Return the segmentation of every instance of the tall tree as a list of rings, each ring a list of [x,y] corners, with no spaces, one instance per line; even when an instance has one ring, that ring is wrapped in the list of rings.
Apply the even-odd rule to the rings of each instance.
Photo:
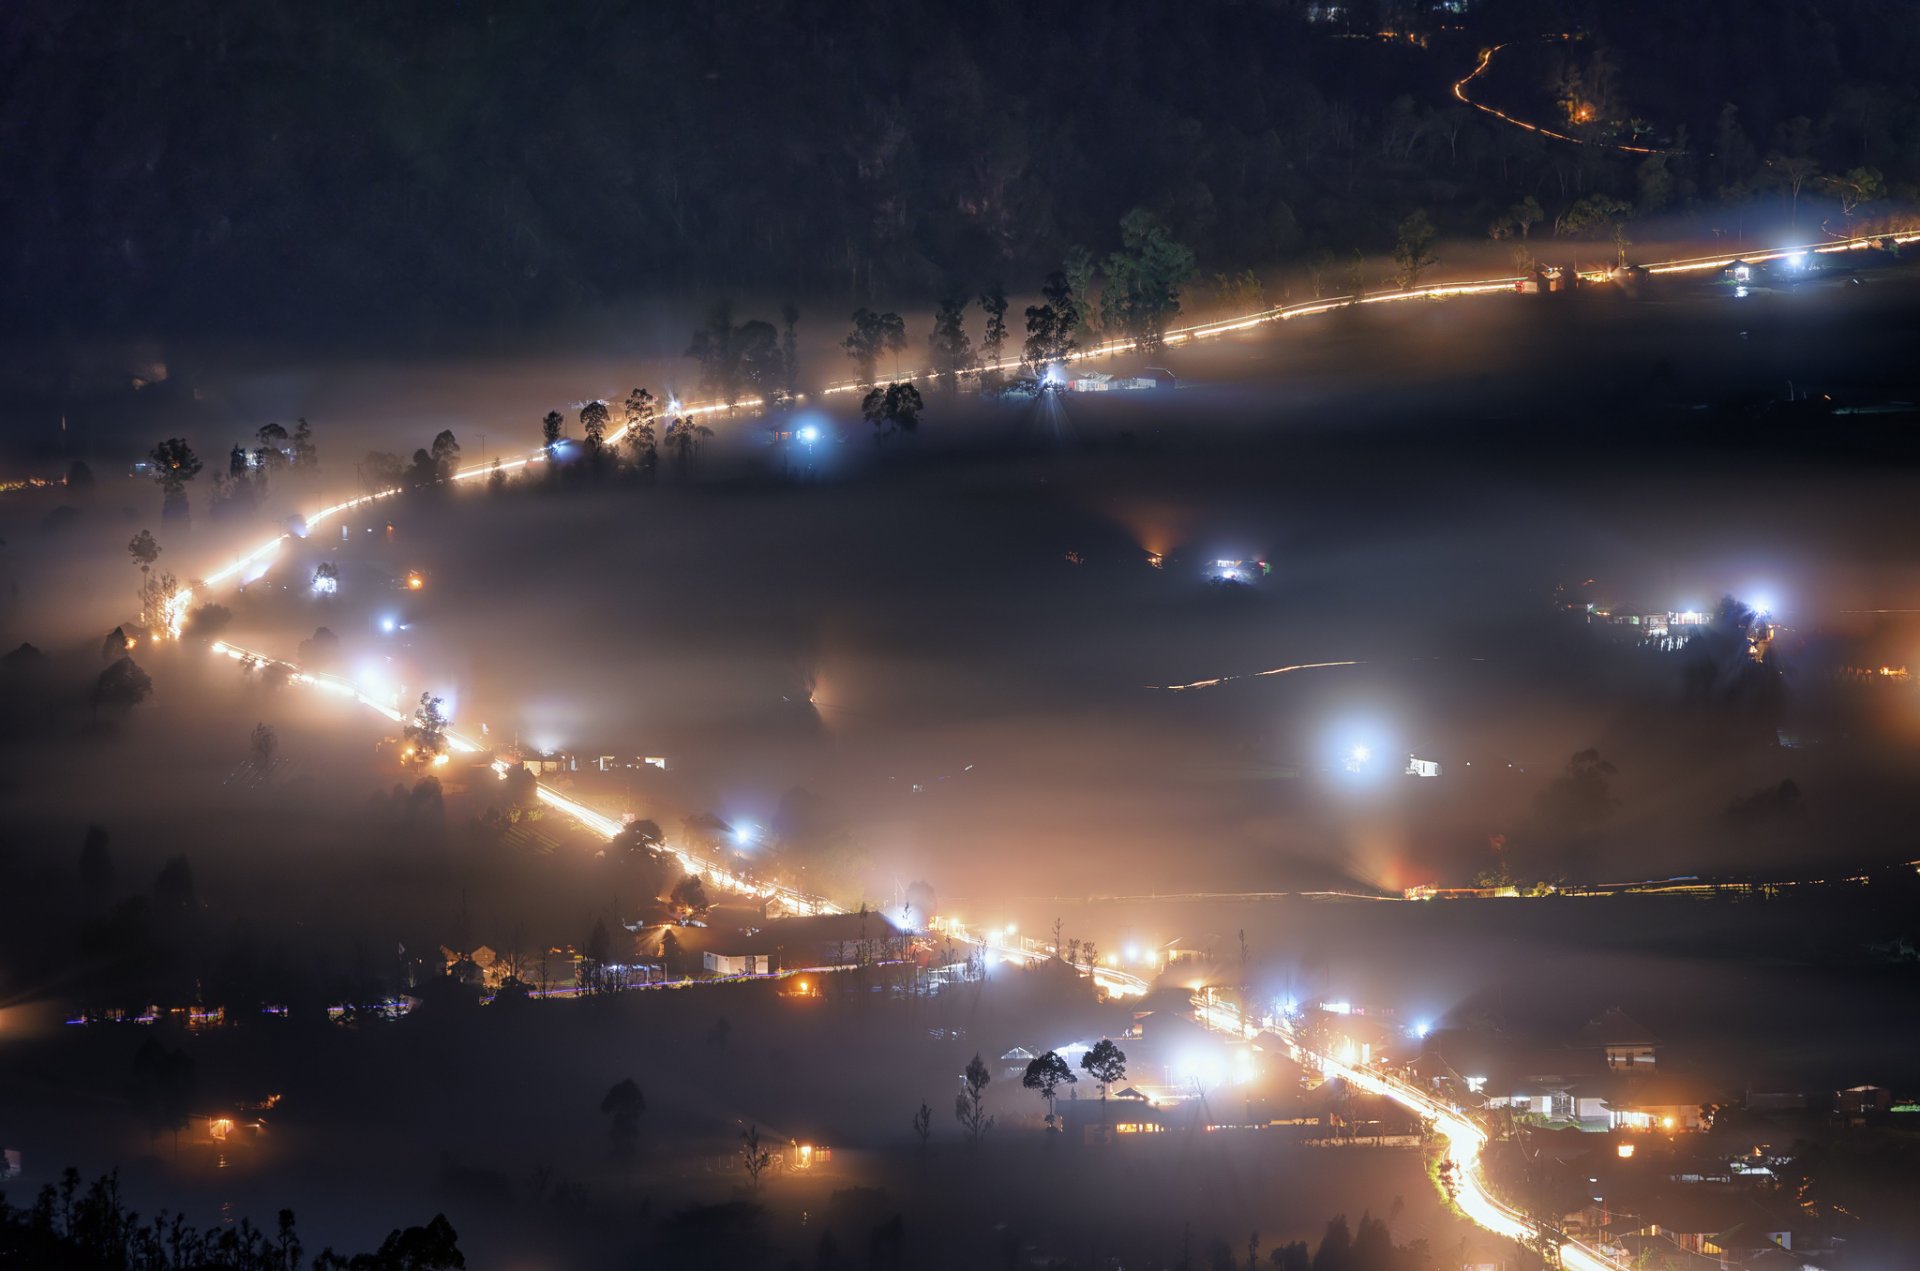
[[[871,390],[862,401],[862,415],[876,430],[876,443],[898,432],[913,432],[917,430],[918,419],[924,405],[921,395],[911,383],[894,383],[883,389],[877,387]]]
[[[1038,374],[1044,374],[1048,368],[1066,361],[1078,346],[1074,332],[1079,322],[1078,305],[1064,272],[1056,271],[1049,275],[1042,289],[1043,304],[1026,308],[1027,330],[1023,360]]]
[[[1068,249],[1063,264],[1063,272],[1075,301],[1076,320],[1073,331],[1076,340],[1084,345],[1093,341],[1098,333],[1095,321],[1095,299],[1094,282],[1097,266],[1091,251],[1084,246],[1076,244]]]
[[[899,314],[891,312],[877,313],[862,307],[852,315],[852,329],[841,345],[855,365],[857,382],[863,386],[872,386],[876,381],[878,360],[883,353],[904,351],[907,346],[904,321]]]
[[[750,391],[767,401],[777,394],[784,377],[778,331],[769,323],[755,319],[735,326],[730,303],[722,302],[714,306],[703,325],[695,330],[686,353],[700,363],[702,388],[732,406]]]
[[[989,374],[996,382],[1002,371],[1000,364],[1004,357],[1004,351],[1009,332],[1005,319],[1008,301],[1003,288],[996,284],[979,296],[978,302],[986,317],[986,323],[982,343],[983,358]]]
[[[1051,1050],[1031,1060],[1022,1078],[1022,1084],[1025,1088],[1039,1093],[1045,1101],[1048,1109],[1046,1123],[1051,1129],[1055,1124],[1056,1093],[1060,1086],[1074,1084],[1078,1080],[1064,1059],[1056,1052]]]
[[[142,625],[151,627],[159,621],[156,612],[157,598],[154,582],[153,567],[162,550],[149,530],[143,529],[130,540],[128,549],[131,560],[139,569],[142,579],[139,591]]]
[[[609,1145],[612,1156],[626,1167],[630,1165],[637,1148],[640,1118],[645,1110],[644,1094],[630,1076],[614,1084],[602,1099],[600,1106],[601,1113],[609,1118]]]
[[[628,395],[623,405],[624,417],[624,429],[623,440],[632,453],[635,466],[644,473],[651,473],[657,461],[657,440],[655,431],[656,407],[654,396],[645,389],[635,388]]]
[[[461,448],[452,431],[443,429],[433,439],[430,445],[430,453],[437,480],[443,482],[450,481],[457,471],[461,453]]]
[[[973,350],[965,325],[966,300],[964,296],[950,295],[940,302],[935,315],[933,329],[929,337],[930,360],[935,375],[950,388],[957,387],[960,376],[972,368]]]
[[[557,411],[549,411],[542,419],[542,440],[543,449],[549,461],[553,459],[558,443],[563,439],[565,422],[563,415]]]
[[[670,421],[664,440],[665,447],[683,474],[691,470],[703,443],[714,435],[713,429],[698,422],[689,415]]]
[[[980,1054],[976,1053],[965,1069],[962,1078],[962,1088],[955,1099],[955,1115],[970,1143],[976,1146],[992,1126],[995,1119],[984,1111],[984,1093],[991,1081],[991,1075]]]
[[[168,438],[154,446],[149,455],[153,478],[161,487],[163,494],[163,517],[168,519],[183,518],[189,513],[185,490],[202,469],[202,463],[185,440],[180,438]]]
[[[1127,1059],[1124,1053],[1111,1039],[1103,1038],[1082,1056],[1081,1067],[1099,1084],[1101,1098],[1104,1104],[1111,1087],[1125,1079]]]
[[[444,699],[423,690],[415,710],[403,729],[403,736],[409,747],[408,757],[417,763],[430,763],[446,751],[448,743],[446,733],[449,722],[443,710]]]
[[[276,472],[287,463],[289,434],[285,428],[276,422],[268,422],[256,431],[257,448],[255,453],[260,470],[270,473]]]
[[[602,456],[606,432],[610,419],[610,412],[605,402],[596,399],[583,405],[579,413],[583,434],[583,444],[589,462],[597,462]]]
[[[763,1172],[771,1165],[771,1153],[763,1144],[755,1124],[741,1134],[742,1144],[741,1153],[742,1163],[749,1176],[750,1186],[757,1190]]]
[[[313,431],[309,423],[304,417],[299,417],[291,438],[292,459],[295,465],[310,471],[317,466],[317,447],[313,439]]]
[[[1102,299],[1104,323],[1110,330],[1117,327],[1144,349],[1153,350],[1163,345],[1167,326],[1179,313],[1181,290],[1193,274],[1195,262],[1193,251],[1174,237],[1168,227],[1148,209],[1136,207],[1121,220],[1121,248],[1105,261],[1106,289]]]
[[[1437,239],[1437,231],[1426,211],[1417,209],[1402,219],[1398,227],[1393,255],[1396,265],[1395,283],[1401,289],[1411,289],[1419,285],[1421,279],[1438,261],[1433,247]]]

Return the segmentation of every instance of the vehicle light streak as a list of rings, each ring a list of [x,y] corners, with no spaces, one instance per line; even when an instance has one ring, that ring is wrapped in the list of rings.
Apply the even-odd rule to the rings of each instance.
[[[1149,686],[1170,691],[1186,691],[1213,687],[1239,679],[1268,677],[1308,670],[1355,666],[1365,664],[1357,660],[1337,660],[1300,664],[1296,664],[1236,675],[1229,675],[1180,684],[1159,685]]]
[[[1482,51],[1479,63],[1464,77],[1453,85],[1452,92],[1459,101],[1491,115],[1513,126],[1547,137],[1578,145],[1597,145],[1623,152],[1648,155],[1674,153],[1670,151],[1616,142],[1591,142],[1513,117],[1495,108],[1473,100],[1467,94],[1467,86],[1487,70],[1494,55],[1512,42],[1504,42]],[[1567,36],[1549,35],[1541,38],[1565,40]]]
[[[1528,279],[1512,276],[1358,294],[1266,308],[1249,314],[1173,328],[1163,336],[1166,344],[1179,344],[1247,331],[1269,324],[1328,313],[1351,306],[1522,292]],[[170,635],[179,638],[191,605],[199,594],[227,582],[265,558],[270,566],[271,558],[290,535],[283,532],[202,577],[199,587],[185,585],[168,600],[163,619]],[[1751,262],[1771,261],[1800,252],[1826,254],[1871,248],[1887,241],[1902,245],[1920,242],[1920,231],[1790,247],[1739,258]],[[451,474],[452,482],[470,481],[499,471],[515,471],[549,459],[543,449],[517,459],[476,462]],[[335,503],[305,517],[309,531],[338,515],[402,493],[403,487],[394,487]],[[1720,256],[1663,262],[1643,267],[1655,275],[1726,267],[1736,258]],[[717,402],[680,405],[670,413],[675,418],[721,413],[737,408],[753,409],[766,405],[762,398],[744,398],[731,405]],[[1124,338],[1073,352],[1068,360],[1081,361],[1140,349],[1143,342]],[[963,371],[967,376],[1016,369],[1022,365],[1020,358],[1004,358]],[[843,381],[824,388],[824,395],[844,395],[867,387],[855,381]],[[624,424],[607,435],[607,445],[617,444],[630,429]],[[1612,276],[1604,270],[1581,273],[1581,278],[1602,283]]]
[[[1487,1189],[1479,1158],[1489,1135],[1466,1114],[1414,1086],[1364,1065],[1356,1066],[1310,1048],[1284,1016],[1257,1035],[1278,1042],[1297,1062],[1308,1064],[1364,1090],[1396,1102],[1428,1121],[1445,1142],[1446,1159],[1452,1162],[1455,1184],[1454,1200],[1463,1214],[1482,1228],[1504,1238],[1531,1244],[1540,1230],[1522,1214],[1497,1199]],[[1559,1250],[1562,1266],[1570,1271],[1626,1271],[1625,1265],[1578,1241],[1562,1237]],[[1251,1031],[1238,1011],[1228,1004],[1196,997],[1193,1002],[1196,1015],[1202,1022],[1245,1038]]]

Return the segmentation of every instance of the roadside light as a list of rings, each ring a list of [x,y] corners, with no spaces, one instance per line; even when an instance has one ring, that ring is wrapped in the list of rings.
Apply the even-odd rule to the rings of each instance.
[[[800,429],[798,435],[800,440],[810,445],[818,439],[819,431],[815,425],[807,424]]]
[[[1636,1149],[1634,1144],[1628,1143],[1622,1143],[1617,1146],[1617,1156],[1621,1159],[1629,1159],[1633,1157]]]
[[[209,1131],[211,1138],[217,1141],[225,1141],[231,1133],[233,1128],[233,1121],[225,1117],[209,1119]]]
[[[1014,924],[1009,924],[1006,929],[1007,936],[1016,936],[1018,933],[1018,927]]]
[[[410,571],[406,578],[406,588],[414,591],[422,590],[425,585],[425,577],[418,571]]]
[[[1663,1120],[1663,1128],[1670,1130],[1674,1128],[1676,1123],[1674,1117],[1670,1116],[1666,1116]]]

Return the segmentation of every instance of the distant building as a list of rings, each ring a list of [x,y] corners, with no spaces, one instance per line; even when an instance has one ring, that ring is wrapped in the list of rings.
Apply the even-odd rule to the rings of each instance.
[[[1618,1008],[1611,1008],[1582,1028],[1578,1041],[1583,1047],[1600,1049],[1608,1070],[1618,1072],[1651,1072],[1656,1065],[1658,1041],[1647,1029]]]
[[[1849,1123],[1860,1124],[1867,1120],[1881,1117],[1888,1113],[1892,1105],[1891,1092],[1886,1088],[1875,1085],[1859,1085],[1834,1092],[1834,1105],[1836,1114]]]
[[[1667,1074],[1634,1081],[1626,1089],[1606,1098],[1610,1128],[1674,1132],[1689,1132],[1703,1129],[1707,1123],[1703,1109],[1710,1100],[1708,1093],[1692,1082]]]
[[[771,919],[762,926],[746,929],[675,929],[676,938],[688,953],[698,952],[703,970],[720,975],[763,974],[814,967],[827,968],[897,960],[912,955],[910,935],[879,910],[864,913],[827,914]]]

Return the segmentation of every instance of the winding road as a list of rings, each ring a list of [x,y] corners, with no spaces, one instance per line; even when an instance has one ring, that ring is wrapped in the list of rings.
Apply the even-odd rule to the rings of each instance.
[[[1511,47],[1514,42],[1510,41],[1483,50],[1477,65],[1465,76],[1453,85],[1452,92],[1459,101],[1515,127],[1553,139],[1577,145],[1588,145],[1624,153],[1647,155],[1668,154],[1672,151],[1621,143],[1583,139],[1517,118],[1498,109],[1472,99],[1468,94],[1468,86],[1487,71],[1495,55],[1503,49]],[[1539,38],[1550,41],[1571,39],[1564,35],[1546,35]]]
[[[1465,1216],[1494,1234],[1526,1242],[1538,1234],[1525,1218],[1493,1197],[1485,1187],[1479,1159],[1488,1135],[1467,1113],[1388,1075],[1311,1051],[1285,1019],[1260,1029],[1224,1006],[1195,1004],[1204,1022],[1287,1050],[1294,1057],[1398,1103],[1424,1118],[1444,1140],[1458,1180],[1456,1200]],[[1525,278],[1508,277],[1454,282],[1266,308],[1234,318],[1179,327],[1166,333],[1166,343],[1175,345],[1218,337],[1357,305],[1521,292]],[[721,863],[675,847],[671,851],[683,868],[726,891],[776,902],[794,913],[844,913],[832,899],[739,875]],[[198,588],[183,588],[168,601],[165,626],[178,639],[192,603],[218,588],[254,579],[269,571],[292,532],[279,533],[208,573]],[[212,645],[213,654],[236,661],[284,668],[292,684],[357,702],[392,724],[406,720],[397,705],[336,676],[308,672],[295,664],[221,640]],[[537,797],[550,808],[604,839],[613,840],[624,828],[621,818],[538,782]],[[1010,962],[1025,963],[1052,957],[1054,952],[1032,942],[999,940],[950,923],[941,930]],[[1871,249],[1885,240],[1876,236],[1741,255],[1740,260],[1757,263],[1808,253],[1825,255]],[[1112,995],[1140,995],[1149,989],[1148,981],[1116,968],[1087,964],[1080,967]],[[346,513],[401,493],[396,487],[327,505],[304,518],[309,531]],[[1577,1271],[1621,1271],[1621,1265],[1577,1242],[1567,1241],[1561,1247],[1564,1265]],[[1736,258],[1719,255],[1663,262],[1645,267],[1655,275],[1724,269]],[[1468,99],[1464,87],[1484,70],[1496,46],[1454,90],[1460,99],[1524,128],[1547,132]],[[1112,341],[1074,354],[1077,360],[1134,350],[1134,341]],[[486,748],[467,735],[449,731],[449,749],[460,754],[482,754]],[[721,413],[733,409],[719,402],[677,407],[671,413],[683,417]],[[544,449],[498,464],[508,472],[548,460]],[[492,462],[460,468],[451,479],[466,482],[492,473]],[[1349,663],[1318,663],[1276,668],[1256,674],[1275,675]],[[846,381],[825,388],[826,395],[852,394],[863,386]],[[1164,688],[1190,691],[1222,683],[1224,677]],[[1920,241],[1920,233],[1905,233],[1892,240],[1902,245]],[[1018,363],[1008,359],[975,370],[1010,369]],[[623,426],[606,439],[616,445],[626,431]],[[763,404],[749,398],[736,407],[750,409]],[[1603,282],[1611,275],[1595,272],[1590,279]],[[494,768],[504,777],[508,766],[498,761]]]

